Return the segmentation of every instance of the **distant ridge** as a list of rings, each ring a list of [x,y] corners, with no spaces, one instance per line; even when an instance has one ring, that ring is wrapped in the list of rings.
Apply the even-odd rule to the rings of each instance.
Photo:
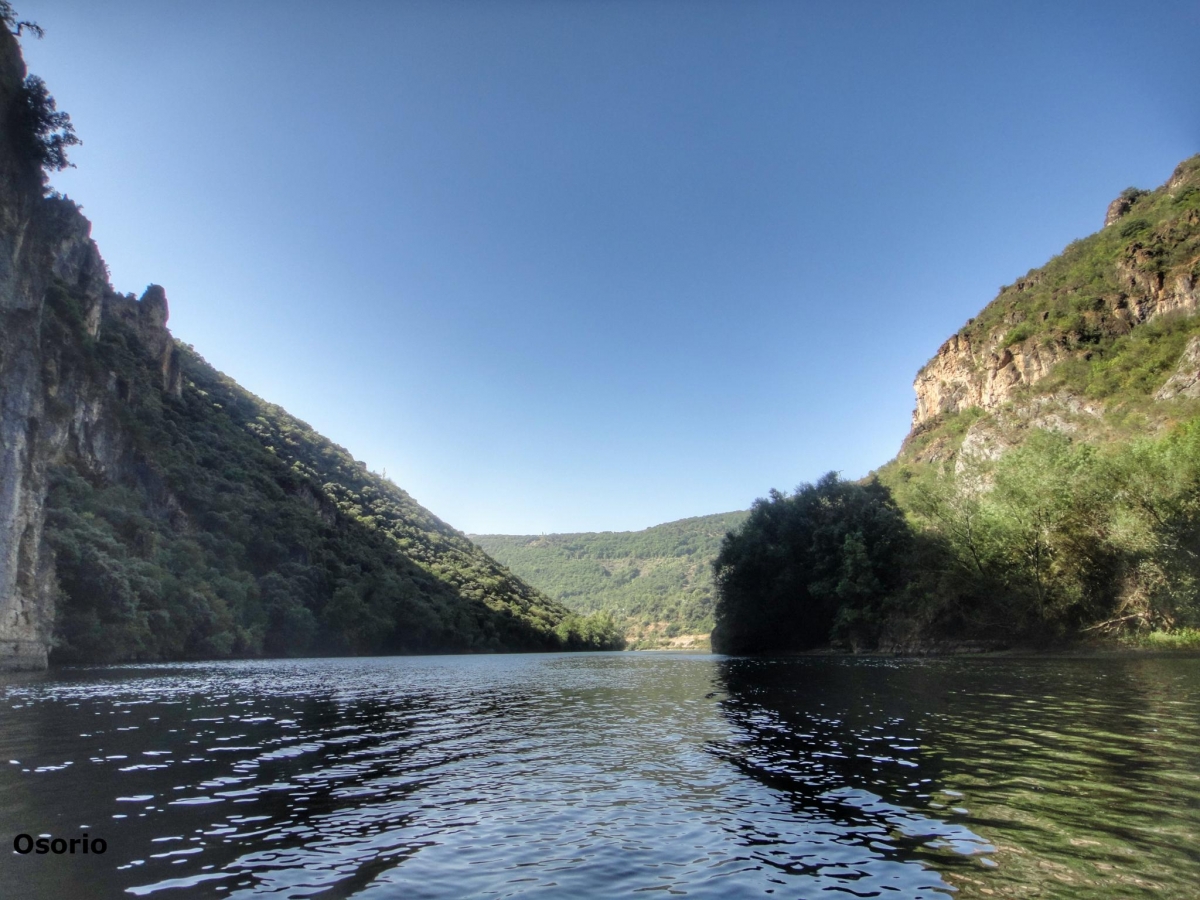
[[[712,624],[714,596],[711,565],[725,534],[741,525],[748,513],[741,511],[682,519],[638,531],[535,535],[469,535],[488,553],[530,584],[579,613],[608,612],[626,629],[626,637],[634,647],[695,647],[704,645]]]

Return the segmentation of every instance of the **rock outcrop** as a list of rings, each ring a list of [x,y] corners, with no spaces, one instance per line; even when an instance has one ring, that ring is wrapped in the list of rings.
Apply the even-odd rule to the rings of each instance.
[[[1154,192],[1127,190],[1109,206],[1103,231],[1070,246],[1064,254],[1006,288],[972,321],[942,345],[935,356],[919,371],[914,382],[917,401],[912,417],[913,435],[941,416],[975,408],[991,412],[1010,401],[1018,391],[1041,381],[1066,359],[1087,359],[1098,342],[1118,337],[1157,317],[1194,314],[1200,306],[1200,213],[1187,198],[1200,189],[1200,156],[1181,163],[1166,184]]]
[[[121,384],[98,379],[68,358],[50,333],[56,320],[48,306],[70,293],[71,312],[91,340],[117,318],[129,323],[145,351],[162,370],[164,390],[178,396],[181,384],[175,345],[166,326],[168,301],[161,287],[151,286],[140,301],[114,293],[108,281],[106,268],[90,235],[90,223],[69,199],[44,196],[40,165],[22,157],[10,131],[0,143],[0,669],[45,668],[52,634],[56,589],[53,555],[43,539],[48,470],[68,451],[91,471],[111,476],[126,463],[127,447],[111,409],[120,400]],[[19,100],[25,69],[13,35],[0,28],[0,122],[10,122],[12,105]]]
[[[1039,382],[1064,355],[1062,349],[1054,345],[1043,346],[1035,344],[999,347],[1000,334],[979,347],[967,334],[957,334],[944,343],[934,358],[918,374],[913,386],[917,395],[917,405],[912,417],[914,428],[940,414],[975,407],[992,410],[1007,401],[1018,386]]]
[[[1175,399],[1180,397],[1195,398],[1200,397],[1200,335],[1191,339],[1183,352],[1175,370],[1155,395],[1155,399],[1162,401]]]
[[[1132,208],[1134,203],[1143,192],[1131,188],[1125,191],[1110,203],[1106,211],[1104,227],[1108,227],[1114,224],[1127,214]]]

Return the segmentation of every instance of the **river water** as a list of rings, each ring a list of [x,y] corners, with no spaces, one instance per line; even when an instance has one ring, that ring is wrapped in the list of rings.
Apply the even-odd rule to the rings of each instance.
[[[1200,896],[1200,658],[828,659],[749,660],[706,655],[625,653],[234,662],[76,669],[0,680],[0,898],[245,897],[399,898],[683,896],[706,898],[990,897],[1113,898]],[[107,846],[103,854],[18,854],[12,845],[19,834],[67,839],[85,834]]]

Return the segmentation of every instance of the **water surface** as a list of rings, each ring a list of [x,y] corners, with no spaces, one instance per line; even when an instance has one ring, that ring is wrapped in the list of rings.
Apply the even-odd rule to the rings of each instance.
[[[244,897],[261,891],[280,898],[621,897],[657,893],[705,898],[1196,897],[1200,871],[1200,659],[733,659],[704,655],[630,653],[238,662],[76,669],[0,681],[0,897]],[[19,833],[71,838],[84,832],[107,841],[104,855],[17,855],[10,842]]]

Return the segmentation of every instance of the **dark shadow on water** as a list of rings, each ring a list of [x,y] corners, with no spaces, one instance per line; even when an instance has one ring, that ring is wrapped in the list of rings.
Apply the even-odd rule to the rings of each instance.
[[[934,748],[934,733],[946,691],[939,672],[921,667],[868,663],[858,660],[729,658],[718,663],[717,676],[722,711],[734,728],[735,739],[712,745],[712,753],[786,799],[796,819],[812,819],[837,832],[839,845],[856,845],[866,857],[882,862],[913,863],[943,872],[956,866],[977,869],[988,863],[994,847],[946,809],[931,806],[931,797],[942,780],[942,757]],[[819,860],[800,869],[808,873],[819,872],[825,864]],[[948,888],[935,882],[929,888]]]
[[[1189,659],[974,659],[920,660],[799,658],[768,660],[728,658],[716,666],[722,710],[734,728],[735,739],[712,747],[713,753],[790,801],[797,817],[818,810],[849,835],[889,858],[919,861],[936,869],[967,894],[1077,898],[1143,896],[1194,897],[1200,871],[1195,835],[1200,831],[1200,662]]]

